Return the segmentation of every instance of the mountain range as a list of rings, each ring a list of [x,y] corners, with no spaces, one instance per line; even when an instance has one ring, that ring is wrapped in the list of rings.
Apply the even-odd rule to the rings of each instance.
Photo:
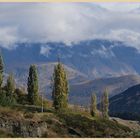
[[[93,92],[97,93],[98,100],[105,88],[108,88],[111,97],[125,90],[131,86],[135,85],[140,83],[140,77],[139,79],[140,69],[139,61],[140,59],[140,55],[139,51],[134,47],[128,45],[123,42],[118,41],[100,40],[87,40],[89,41],[84,41],[77,43],[72,43],[68,45],[60,42],[58,43],[55,42],[51,43],[21,43],[15,44],[14,49],[6,49],[2,47],[1,48],[2,53],[4,58],[5,68],[5,73],[13,72],[15,76],[17,84],[26,87],[29,66],[32,64],[36,64],[38,68],[39,78],[40,91],[44,93],[44,96],[50,97],[51,93],[50,84],[54,66],[56,63],[59,55],[60,60],[64,65],[68,74],[68,77],[70,85],[70,97],[69,99],[71,103],[86,105],[89,103],[90,97]]]
[[[85,41],[74,44],[67,45],[63,43],[26,43],[16,44],[16,48],[11,50],[6,49],[2,48],[1,49],[5,59],[6,69],[7,70],[13,70],[20,71],[28,68],[30,64],[34,63],[39,64],[51,62],[56,62],[59,53],[60,57],[60,58],[63,63],[71,68],[79,71],[82,73],[87,75],[89,79],[93,79],[103,77],[117,76],[129,74],[139,74],[140,72],[140,68],[139,63],[140,55],[139,51],[135,48],[127,45],[122,42],[115,41],[101,40],[92,40],[88,41]]]

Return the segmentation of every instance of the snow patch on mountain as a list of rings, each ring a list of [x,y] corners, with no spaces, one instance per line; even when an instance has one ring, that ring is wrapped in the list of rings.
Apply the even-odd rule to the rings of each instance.
[[[41,45],[40,54],[47,56],[45,57],[49,57],[50,51],[53,49],[47,45],[43,45],[42,47]]]
[[[115,57],[115,55],[111,49],[111,47],[107,48],[103,45],[101,45],[100,49],[95,50],[95,49],[92,51],[91,52],[92,55],[100,55],[98,56],[108,58]]]

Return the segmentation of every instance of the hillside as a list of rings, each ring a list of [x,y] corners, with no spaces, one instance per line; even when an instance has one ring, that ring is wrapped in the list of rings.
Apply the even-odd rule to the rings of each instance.
[[[112,117],[111,119],[116,121],[121,124],[126,126],[133,130],[140,130],[140,126],[139,121],[130,120],[126,120],[119,118]]]
[[[105,120],[93,118],[86,112],[82,111],[78,111],[69,109],[66,111],[64,111],[56,113],[53,109],[49,108],[43,113],[39,113],[35,108],[36,107],[30,107],[32,111],[33,112],[29,112],[29,107],[21,106],[23,107],[9,108],[0,108],[0,137],[50,137],[55,137],[59,138],[66,137],[72,138],[70,137],[125,137],[136,137],[134,134],[133,130],[127,126],[118,123],[117,121],[113,120]]]
[[[112,97],[111,99],[110,97],[110,105],[109,110],[110,108],[110,114],[113,116],[117,116],[128,119],[133,119],[140,120],[140,114],[139,116],[140,111],[140,107],[139,109],[140,103],[140,85],[135,85],[137,86],[133,86],[129,88],[123,92],[117,95]]]
[[[88,103],[90,99],[91,94],[94,92],[97,94],[98,100],[106,87],[107,88],[111,97],[125,90],[130,87],[139,83],[140,83],[140,76],[138,75],[128,75],[116,77],[106,78],[101,78],[93,80],[88,80],[88,77],[84,74],[67,66],[68,65],[64,65],[65,68],[67,72],[70,86],[69,91],[70,91],[69,96],[69,101],[72,103],[82,105],[88,105]],[[48,64],[43,64],[37,65],[38,69],[39,79],[40,90],[47,98],[51,99],[51,90],[50,86],[51,82],[51,77],[53,73],[53,69],[56,63],[46,63]],[[19,71],[15,73],[16,81],[17,85],[26,87],[28,73],[28,69],[23,70],[25,71]]]
[[[106,87],[108,89],[110,97],[111,97],[124,91],[128,88],[132,86],[140,83],[140,76],[136,75],[127,75],[125,76],[118,77],[106,78],[97,79],[89,81],[88,81],[81,83],[73,85],[70,88],[70,100],[72,103],[76,103],[85,105],[89,105],[88,104],[90,100],[90,97],[93,92],[97,94],[98,99],[100,98]]]
[[[47,89],[48,93],[50,90],[50,86],[53,73],[54,69],[54,66],[58,63],[40,63],[42,64],[38,64],[37,66],[39,78],[39,83],[41,92],[44,92],[45,95]],[[70,84],[73,83],[73,84],[85,81],[88,79],[86,75],[66,65],[64,65],[65,68],[67,73],[69,82]],[[21,86],[21,85],[25,87],[26,87],[27,80],[28,76],[28,67],[24,67],[24,69],[18,69],[14,71],[16,80],[16,83]]]

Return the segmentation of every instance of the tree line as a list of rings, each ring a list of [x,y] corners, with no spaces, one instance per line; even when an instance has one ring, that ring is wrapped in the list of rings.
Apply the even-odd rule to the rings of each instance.
[[[99,103],[99,107],[98,108],[100,109],[101,115],[103,118],[108,119],[109,119],[109,101],[107,89],[106,89],[103,94],[101,98],[101,102]],[[96,94],[92,94],[91,97],[90,112],[90,114],[94,117],[98,117],[99,115],[99,110],[97,108],[97,99]]]
[[[5,84],[4,83],[4,64],[2,54],[0,54],[0,100],[0,105],[3,106],[10,106],[16,104],[26,104],[33,105],[37,106],[41,104],[42,100],[39,94],[39,89],[38,74],[36,65],[30,65],[29,70],[29,72],[27,82],[27,94],[25,94],[25,91],[18,87],[19,88],[16,87],[15,80],[13,74],[9,74],[9,75]],[[69,88],[67,76],[66,72],[63,65],[59,60],[58,63],[55,65],[53,74],[52,79],[52,95],[53,107],[57,110],[67,109],[68,107],[68,102]],[[100,105],[101,105],[101,109],[100,110],[102,114],[103,118],[107,119],[109,118],[108,113],[109,102],[108,97],[108,93],[106,89],[102,97]],[[93,117],[97,117],[99,113],[99,111],[97,108],[96,94],[91,95],[90,113]]]

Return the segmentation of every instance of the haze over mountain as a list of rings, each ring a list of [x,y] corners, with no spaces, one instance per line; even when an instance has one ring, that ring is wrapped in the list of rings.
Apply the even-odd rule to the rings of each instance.
[[[134,12],[130,13],[130,11],[138,11],[139,4],[133,3],[134,4],[127,3],[123,4],[115,3],[111,3],[107,5],[103,3],[68,3],[58,4],[49,3],[41,4],[43,3],[29,4],[21,4],[17,3],[13,4],[8,3],[0,5],[0,26],[0,45],[4,54],[7,70],[20,71],[27,68],[30,64],[35,63],[40,65],[41,63],[56,62],[58,53],[59,55],[60,53],[62,62],[69,67],[85,75],[90,79],[93,79],[103,77],[117,76],[131,74],[140,74],[138,62],[139,60],[139,52],[140,38],[139,27],[140,23],[139,14]],[[115,11],[113,7],[117,7]]]
[[[122,41],[138,49],[139,49],[140,42],[139,39],[140,35],[139,31],[140,19],[138,12],[131,12],[134,11],[138,11],[140,4],[138,3],[106,3],[108,4],[102,3],[42,3],[30,3],[26,4],[16,3],[13,4],[9,3],[4,3],[0,5],[0,44],[5,48],[11,49],[16,48],[16,43],[31,43],[62,42],[66,44],[77,43],[81,41],[91,40],[98,39],[102,39]]]

